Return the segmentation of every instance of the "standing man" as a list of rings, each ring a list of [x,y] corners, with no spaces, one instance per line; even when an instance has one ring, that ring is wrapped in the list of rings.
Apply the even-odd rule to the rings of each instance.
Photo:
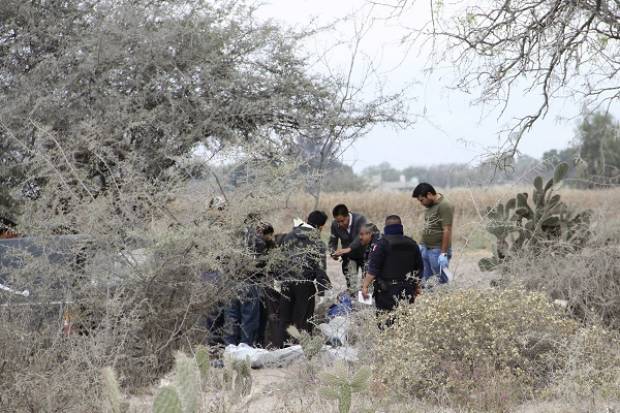
[[[424,262],[424,272],[423,276],[424,282],[436,274],[439,278],[439,283],[448,283],[448,278],[443,269],[448,267],[452,255],[451,246],[453,217],[454,215],[454,207],[446,200],[442,194],[438,194],[432,185],[425,183],[420,183],[414,190],[412,196],[418,200],[425,207],[426,207],[422,237],[420,248]]]
[[[400,217],[392,214],[386,218],[383,237],[376,242],[370,254],[368,271],[363,281],[362,294],[365,299],[369,297],[368,287],[374,280],[375,286],[373,295],[377,309],[385,311],[391,311],[397,306],[400,299],[406,299],[410,304],[414,302],[419,282],[423,268],[423,264],[418,245],[414,240],[404,235],[404,229]]]
[[[246,228],[244,236],[245,247],[252,261],[245,262],[246,267],[239,270],[245,273],[245,287],[239,298],[233,299],[225,312],[225,321],[226,333],[224,339],[226,345],[232,344],[237,345],[243,343],[253,347],[261,337],[261,289],[260,284],[266,276],[264,272],[267,265],[267,254],[274,245],[272,238],[274,231],[271,224],[261,222],[255,223],[247,219],[247,222],[253,225]]]
[[[358,270],[364,266],[364,250],[359,238],[360,230],[367,222],[366,218],[360,214],[350,212],[346,205],[340,204],[334,207],[333,212],[334,220],[331,225],[331,231],[329,243],[329,247],[332,258],[337,259],[342,256],[342,270],[346,280],[348,292],[352,294],[356,293],[359,287],[358,276]],[[338,250],[338,243],[339,239],[342,247]]]
[[[289,326],[294,325],[299,330],[312,331],[312,324],[308,322],[314,316],[315,296],[318,287],[319,296],[330,287],[330,281],[326,273],[326,246],[320,238],[320,233],[327,220],[327,215],[322,211],[314,211],[309,214],[306,222],[303,222],[286,235],[282,241],[282,248],[287,257],[287,267],[282,275],[283,278],[279,312],[280,318],[280,340],[279,347],[283,347],[283,342],[289,335],[285,332]]]

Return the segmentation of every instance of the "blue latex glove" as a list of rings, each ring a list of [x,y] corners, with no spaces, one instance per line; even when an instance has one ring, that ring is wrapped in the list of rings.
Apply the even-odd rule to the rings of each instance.
[[[447,254],[443,253],[439,255],[438,259],[438,263],[441,269],[442,268],[448,268],[449,262]]]

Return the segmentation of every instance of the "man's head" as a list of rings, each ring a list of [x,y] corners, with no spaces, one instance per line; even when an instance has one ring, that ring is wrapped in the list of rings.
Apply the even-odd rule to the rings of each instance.
[[[402,222],[400,217],[396,215],[391,215],[387,217],[386,216],[385,225],[386,226],[393,225],[395,224],[402,225]]]
[[[325,224],[328,218],[326,214],[322,211],[316,210],[310,213],[307,219],[307,223],[315,228],[321,230],[322,228]]]
[[[274,229],[273,227],[270,223],[262,222],[257,226],[257,232],[262,239],[266,241],[272,241],[273,239],[274,233]]]
[[[349,225],[350,221],[349,211],[346,205],[342,204],[339,204],[334,207],[332,212],[334,219],[338,224],[339,227],[343,229],[347,229]]]
[[[359,237],[362,245],[367,246],[372,241],[373,235],[380,233],[376,225],[372,223],[366,223],[360,230]]]
[[[437,195],[436,191],[433,186],[428,183],[421,183],[414,189],[412,197],[417,199],[422,205],[428,208],[435,204],[436,200],[436,195]]]

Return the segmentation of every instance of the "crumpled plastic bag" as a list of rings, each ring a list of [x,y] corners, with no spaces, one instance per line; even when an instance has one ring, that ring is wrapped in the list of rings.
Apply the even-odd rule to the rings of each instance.
[[[297,345],[281,349],[273,350],[269,350],[251,347],[243,343],[237,346],[233,345],[226,346],[224,353],[224,360],[238,360],[240,361],[249,359],[252,368],[279,367],[283,367],[288,365],[295,361],[304,357],[301,346]]]
[[[327,342],[331,345],[337,347],[346,345],[347,341],[347,333],[349,329],[350,323],[348,318],[343,316],[336,316],[327,323],[321,323],[318,327],[321,332],[326,338]]]
[[[249,360],[252,368],[273,368],[284,367],[304,357],[303,351],[300,345],[295,345],[287,348],[274,350],[269,350],[251,347],[245,344],[236,345],[228,345],[224,351],[224,360],[233,360],[240,361]],[[329,346],[324,346],[319,356],[330,363],[340,359],[349,362],[354,362],[358,360],[357,350],[350,347],[344,347],[336,348]]]

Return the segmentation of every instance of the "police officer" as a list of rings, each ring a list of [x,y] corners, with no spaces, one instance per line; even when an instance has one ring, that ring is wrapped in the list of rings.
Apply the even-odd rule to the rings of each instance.
[[[375,286],[373,295],[377,309],[381,310],[390,311],[396,307],[399,299],[407,299],[410,303],[414,302],[417,288],[423,269],[423,265],[419,247],[414,240],[404,235],[404,230],[400,217],[392,215],[386,218],[384,231],[384,235],[374,246],[369,258],[368,272],[363,280],[362,295],[368,299],[368,287],[374,280]]]

